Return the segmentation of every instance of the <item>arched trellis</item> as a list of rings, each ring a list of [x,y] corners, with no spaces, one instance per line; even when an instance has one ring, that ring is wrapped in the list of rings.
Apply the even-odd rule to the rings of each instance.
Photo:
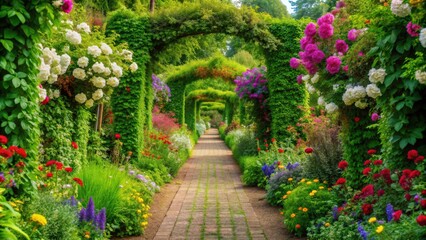
[[[150,77],[150,66],[157,53],[169,44],[183,37],[214,33],[223,33],[241,37],[247,41],[255,41],[265,48],[265,55],[267,62],[270,96],[270,100],[272,136],[278,139],[289,137],[291,133],[287,131],[287,127],[296,123],[302,115],[302,111],[297,107],[306,103],[306,92],[303,86],[297,84],[295,80],[297,73],[289,67],[289,59],[298,52],[298,40],[301,35],[301,28],[295,20],[287,19],[266,23],[260,15],[251,10],[244,8],[239,9],[231,4],[219,4],[215,1],[204,1],[200,3],[184,3],[169,9],[164,9],[151,16],[140,16],[128,10],[115,13],[109,19],[107,25],[107,33],[115,32],[119,34],[119,41],[128,43],[130,49],[134,51],[134,59],[139,66],[138,71],[131,76],[122,76],[120,85],[116,90],[111,101],[115,117],[114,130],[122,134],[123,150],[135,152],[137,157],[141,156],[141,151],[143,147],[143,129],[150,126],[152,102],[153,101]]]

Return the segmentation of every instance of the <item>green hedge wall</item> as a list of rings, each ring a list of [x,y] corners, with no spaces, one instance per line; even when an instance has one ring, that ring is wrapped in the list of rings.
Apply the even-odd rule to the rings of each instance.
[[[276,51],[265,51],[266,59],[268,84],[270,95],[268,102],[270,108],[272,121],[271,122],[272,136],[278,140],[282,140],[293,136],[287,130],[287,126],[295,126],[299,118],[303,116],[303,112],[298,106],[307,105],[307,94],[304,85],[298,85],[296,81],[297,72],[290,68],[289,63],[290,58],[298,54],[299,48],[299,40],[302,33],[301,28],[297,21],[290,19],[286,19],[275,22],[270,25],[270,30],[274,36],[283,43],[278,46]]]

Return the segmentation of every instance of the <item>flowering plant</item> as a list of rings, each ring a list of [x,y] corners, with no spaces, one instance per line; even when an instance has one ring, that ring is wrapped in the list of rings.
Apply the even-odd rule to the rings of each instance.
[[[235,90],[240,99],[252,99],[256,100],[263,106],[265,106],[268,95],[267,80],[265,76],[266,74],[266,67],[262,66],[264,67],[258,68],[249,69],[241,75],[243,76],[238,76],[234,81],[237,86]]]
[[[169,86],[156,75],[154,74],[152,74],[152,85],[154,92],[154,100],[159,104],[163,104],[170,101],[171,94]]]
[[[109,100],[109,96],[114,88],[119,85],[119,78],[123,75],[123,71],[130,70],[131,73],[139,69],[136,63],[132,62],[132,52],[123,48],[121,45],[117,46],[113,44],[114,36],[110,37],[105,37],[99,29],[93,29],[85,22],[76,25],[71,21],[66,21],[53,32],[52,41],[48,41],[41,47],[42,51],[41,62],[39,69],[38,79],[42,82],[47,90],[47,96],[51,99],[60,97],[60,93],[65,94],[76,102],[89,108],[98,103]]]

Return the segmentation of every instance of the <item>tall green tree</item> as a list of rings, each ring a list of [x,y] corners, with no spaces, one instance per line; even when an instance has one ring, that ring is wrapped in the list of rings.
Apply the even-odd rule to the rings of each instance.
[[[282,0],[241,0],[241,4],[255,8],[258,12],[262,12],[270,14],[271,16],[276,18],[289,17],[290,15],[288,12],[287,7],[280,1]]]
[[[292,15],[294,18],[299,19],[304,17],[308,17],[313,19],[317,19],[318,18],[325,13],[331,10],[336,4],[337,0],[288,0],[291,5],[294,12]]]

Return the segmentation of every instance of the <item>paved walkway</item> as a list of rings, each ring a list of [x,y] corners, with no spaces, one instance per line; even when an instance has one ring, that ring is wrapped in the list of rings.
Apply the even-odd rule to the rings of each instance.
[[[166,215],[155,236],[154,240],[179,239],[266,239],[264,232],[258,219],[243,189],[243,185],[240,179],[240,171],[232,157],[232,153],[220,138],[216,129],[210,129],[200,139],[194,150],[192,158],[188,160],[187,164],[189,168],[188,172],[172,203],[169,208]]]

